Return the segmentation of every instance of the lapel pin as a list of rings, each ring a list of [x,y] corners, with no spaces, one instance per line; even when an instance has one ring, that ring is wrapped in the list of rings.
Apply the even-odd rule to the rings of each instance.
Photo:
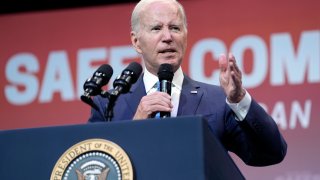
[[[191,94],[197,94],[197,91],[195,90],[190,91]]]

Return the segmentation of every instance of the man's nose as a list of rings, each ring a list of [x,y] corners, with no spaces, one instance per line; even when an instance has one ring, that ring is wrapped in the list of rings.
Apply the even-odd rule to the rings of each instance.
[[[162,37],[162,41],[168,43],[172,42],[172,35],[170,29],[165,28],[164,30],[163,28]]]

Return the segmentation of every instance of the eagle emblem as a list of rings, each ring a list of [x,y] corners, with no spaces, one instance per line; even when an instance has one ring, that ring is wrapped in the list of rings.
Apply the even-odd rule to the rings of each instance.
[[[110,170],[110,168],[108,167],[103,163],[99,161],[93,160],[91,160],[81,165],[80,169],[76,169],[75,171],[77,175],[77,179],[80,180],[107,180],[107,177]]]

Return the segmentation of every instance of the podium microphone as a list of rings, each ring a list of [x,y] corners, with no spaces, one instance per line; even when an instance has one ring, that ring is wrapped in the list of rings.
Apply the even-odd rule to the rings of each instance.
[[[111,66],[107,64],[103,64],[95,71],[92,77],[86,80],[83,86],[84,92],[83,96],[82,94],[81,96],[81,100],[89,105],[94,108],[97,109],[97,107],[93,102],[91,98],[91,96],[95,96],[101,94],[102,92],[102,87],[108,83],[113,73],[113,70]]]
[[[132,84],[134,84],[137,80],[142,72],[142,67],[139,63],[133,62],[129,64],[126,69],[123,70],[121,75],[116,78],[113,83],[113,86],[114,88],[110,93],[111,96],[117,97],[121,94],[123,94],[129,92],[130,89]]]
[[[171,97],[171,90],[172,80],[174,75],[172,67],[172,65],[168,64],[161,64],[158,71],[158,76],[160,84],[160,91],[169,94]],[[160,112],[160,117],[163,118],[170,117],[170,112]]]
[[[135,83],[139,77],[142,72],[142,67],[139,63],[133,62],[129,64],[127,68],[122,71],[121,75],[116,78],[113,83],[114,89],[111,90],[105,94],[104,94],[109,100],[108,104],[106,108],[105,115],[106,120],[109,122],[112,120],[113,116],[113,108],[117,99],[120,94],[124,94],[130,91],[131,85]]]

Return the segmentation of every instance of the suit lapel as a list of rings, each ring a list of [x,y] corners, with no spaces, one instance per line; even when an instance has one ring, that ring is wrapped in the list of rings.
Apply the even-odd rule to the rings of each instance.
[[[138,106],[142,97],[146,95],[145,87],[143,81],[143,75],[141,75],[135,84],[133,84],[129,92],[129,95],[125,97],[125,100],[127,104],[133,113],[135,113]]]
[[[184,115],[195,115],[201,100],[202,96],[203,96],[203,92],[199,85],[196,81],[194,81],[187,76],[185,74],[182,88],[182,89],[180,97],[178,112],[177,116]]]

